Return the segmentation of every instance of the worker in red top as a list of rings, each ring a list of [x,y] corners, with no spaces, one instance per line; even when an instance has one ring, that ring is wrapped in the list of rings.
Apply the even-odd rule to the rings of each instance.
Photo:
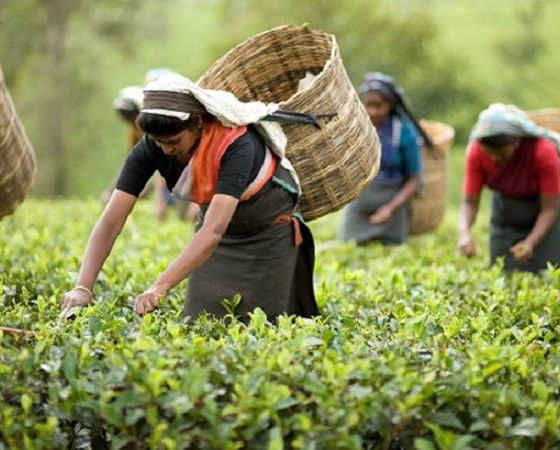
[[[467,152],[463,196],[460,210],[458,248],[466,256],[474,256],[477,250],[470,230],[476,218],[481,190],[485,184],[493,191],[492,199],[490,233],[490,257],[492,263],[502,256],[505,269],[537,272],[546,268],[548,263],[560,266],[560,221],[558,217],[558,204],[560,193],[560,167],[558,153],[560,146],[560,135],[535,125],[524,112],[511,105],[493,104],[481,113],[473,131]]]

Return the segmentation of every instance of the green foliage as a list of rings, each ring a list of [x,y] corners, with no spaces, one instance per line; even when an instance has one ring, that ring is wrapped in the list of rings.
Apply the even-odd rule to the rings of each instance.
[[[529,10],[520,10],[519,19],[523,27],[523,32],[510,35],[508,39],[499,44],[498,48],[503,59],[514,67],[512,69],[519,69],[525,65],[532,65],[536,63],[546,47],[546,43],[538,27],[544,12],[544,4],[542,0],[532,0],[529,4]]]
[[[516,10],[518,25],[516,33],[504,33],[504,38],[498,41],[496,48],[497,55],[501,58],[510,70],[515,83],[507,87],[506,91],[510,96],[513,103],[523,102],[526,93],[518,87],[530,82],[534,75],[535,68],[539,66],[539,62],[543,61],[548,64],[546,60],[547,44],[542,28],[546,5],[542,0],[532,0],[517,11]]]
[[[481,0],[455,1],[431,0],[431,10],[439,26],[442,38],[450,48],[464,60],[469,68],[463,75],[479,85],[485,103],[497,102],[514,103],[524,109],[534,109],[548,107],[556,107],[560,102],[560,94],[551,76],[560,70],[560,63],[555,56],[554,43],[560,39],[560,29],[556,26],[560,16],[560,3],[547,0],[512,0],[489,2]],[[535,53],[531,55],[530,62],[521,59],[521,47],[534,47]],[[470,121],[477,120],[474,109]],[[504,57],[504,45],[509,56]],[[515,52],[516,62],[511,59]]]
[[[317,242],[316,290],[321,315],[313,320],[284,318],[270,325],[261,311],[255,311],[249,325],[204,319],[186,325],[180,318],[184,285],[168,295],[159,311],[141,318],[133,314],[132,301],[183,248],[192,231],[184,222],[155,223],[149,203],[141,202],[128,223],[95,288],[95,305],[81,310],[74,321],[59,320],[59,296],[72,285],[88,233],[101,209],[93,202],[29,200],[0,224],[0,326],[18,327],[34,333],[23,337],[0,335],[0,448],[81,448],[362,449],[510,449],[557,448],[560,443],[559,388],[560,270],[551,270],[540,277],[528,274],[505,275],[498,267],[486,268],[487,253],[467,262],[455,252],[455,214],[451,213],[437,233],[412,239],[408,245],[389,249],[376,245],[358,248],[334,241],[339,213],[312,223]],[[488,227],[477,227],[477,238],[482,243]]]
[[[96,51],[96,47],[130,47],[133,40],[132,26],[135,22],[135,10],[141,2],[137,0],[104,0],[93,3],[80,0],[51,0],[47,2],[27,0],[21,2],[4,2],[0,9],[0,14],[7,26],[0,28],[0,52],[15,56],[2,61],[8,83],[13,80],[14,86],[22,89],[16,97],[19,112],[25,123],[30,124],[29,131],[36,148],[39,165],[41,169],[37,187],[46,195],[68,195],[72,186],[69,170],[73,161],[83,159],[84,135],[75,131],[88,129],[87,109],[80,106],[87,104],[101,88],[101,81],[96,70],[102,57]],[[88,143],[95,149],[97,133],[91,133],[94,137]]]

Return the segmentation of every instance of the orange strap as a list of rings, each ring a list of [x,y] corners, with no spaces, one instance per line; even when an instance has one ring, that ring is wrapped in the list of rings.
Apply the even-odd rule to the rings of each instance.
[[[300,246],[303,241],[303,239],[301,231],[300,224],[298,220],[294,215],[290,214],[283,214],[273,221],[272,225],[278,225],[287,223],[291,221],[293,226],[294,232],[294,246]]]
[[[217,120],[203,126],[202,135],[197,148],[192,158],[190,167],[192,179],[190,189],[190,197],[192,201],[198,204],[209,204],[215,192],[222,158],[226,150],[235,140],[246,132],[247,128],[243,126],[231,128],[225,127]]]

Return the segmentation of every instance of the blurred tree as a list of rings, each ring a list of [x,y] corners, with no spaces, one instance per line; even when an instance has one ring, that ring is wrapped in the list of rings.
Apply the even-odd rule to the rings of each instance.
[[[518,25],[496,44],[496,48],[498,55],[505,64],[510,77],[512,81],[504,84],[503,90],[514,103],[523,105],[526,101],[526,91],[518,86],[533,85],[540,77],[540,72],[536,68],[541,58],[545,55],[547,48],[546,40],[542,34],[541,26],[544,19],[545,4],[544,0],[527,0],[516,13]]]
[[[90,29],[95,39],[114,41],[120,44],[132,41],[130,33],[133,15],[141,0],[100,0],[96,2],[81,0],[4,0],[0,5],[0,52],[8,86],[17,86],[28,75],[33,73],[33,109],[38,118],[41,140],[34,142],[38,155],[41,172],[49,173],[42,179],[48,183],[42,190],[47,195],[62,196],[68,194],[68,169],[72,162],[69,156],[70,139],[77,119],[73,106],[88,97],[87,93],[95,82],[94,74],[90,71],[89,76],[85,76],[80,63],[80,46],[70,40],[70,30],[77,28]],[[127,16],[128,20],[123,20],[123,15]]]
[[[546,42],[539,28],[544,16],[544,10],[545,4],[543,0],[531,0],[526,2],[523,8],[518,11],[517,16],[522,28],[522,33],[517,30],[509,35],[503,41],[498,43],[498,53],[503,60],[517,69],[523,66],[529,66],[535,63],[542,55],[546,47]]]
[[[285,23],[299,24],[308,23],[310,27],[327,31],[336,35],[345,65],[351,79],[357,84],[367,71],[382,71],[394,76],[404,88],[412,102],[413,110],[420,116],[434,118],[457,119],[453,124],[459,130],[459,135],[464,137],[482,103],[478,89],[464,74],[465,64],[459,55],[451,54],[438,39],[438,31],[428,11],[412,9],[403,11],[382,0],[285,0],[281,2],[263,2],[256,0],[221,0],[220,7],[222,20],[230,32],[224,36],[223,51],[255,33]]]

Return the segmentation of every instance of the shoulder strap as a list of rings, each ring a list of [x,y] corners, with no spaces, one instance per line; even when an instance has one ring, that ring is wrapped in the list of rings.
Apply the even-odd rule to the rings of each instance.
[[[393,148],[400,148],[401,137],[402,127],[402,122],[398,116],[399,115],[393,115],[392,120],[392,142]]]

